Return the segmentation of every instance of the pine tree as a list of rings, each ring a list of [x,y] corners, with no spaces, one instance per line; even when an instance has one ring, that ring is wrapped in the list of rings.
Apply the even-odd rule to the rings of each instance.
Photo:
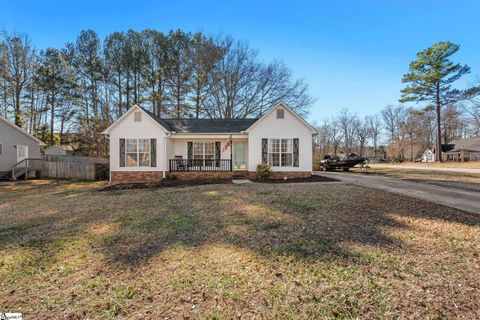
[[[409,68],[410,72],[403,76],[402,83],[409,83],[405,88],[401,90],[402,94],[400,102],[425,102],[428,104],[426,108],[434,108],[436,113],[436,151],[435,153],[436,161],[442,162],[441,151],[441,138],[442,134],[441,123],[441,119],[442,107],[472,97],[480,92],[480,87],[473,87],[466,90],[453,89],[452,84],[464,75],[469,73],[471,68],[466,65],[456,64],[449,59],[460,49],[458,45],[448,42],[439,42],[422,51],[417,54],[417,60],[411,62]]]

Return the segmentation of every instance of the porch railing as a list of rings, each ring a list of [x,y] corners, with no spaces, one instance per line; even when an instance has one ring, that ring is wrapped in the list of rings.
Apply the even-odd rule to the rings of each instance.
[[[43,160],[42,159],[32,158],[25,158],[19,162],[14,165],[11,169],[11,178],[12,180],[16,180],[22,175],[24,175],[24,179],[28,179],[28,172],[33,171],[41,171],[42,169]]]
[[[223,172],[232,171],[232,161],[229,159],[169,159],[169,167],[170,171],[195,171],[218,172]]]

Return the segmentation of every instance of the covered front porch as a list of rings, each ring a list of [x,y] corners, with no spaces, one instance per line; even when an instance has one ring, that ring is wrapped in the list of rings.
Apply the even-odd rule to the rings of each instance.
[[[244,135],[173,135],[168,140],[167,147],[168,163],[167,167],[170,172],[221,172],[244,171],[247,169],[248,149],[248,138]]]

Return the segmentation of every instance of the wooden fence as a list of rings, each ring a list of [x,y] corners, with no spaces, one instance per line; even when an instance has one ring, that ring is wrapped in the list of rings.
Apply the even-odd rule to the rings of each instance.
[[[83,163],[109,163],[109,159],[107,158],[88,157],[74,156],[51,155],[43,155],[43,159],[44,161],[57,162],[62,162]]]
[[[49,178],[71,179],[92,180],[100,180],[107,179],[108,177],[109,166],[108,159],[102,158],[81,157],[65,156],[49,156],[51,155],[43,157],[42,177]]]

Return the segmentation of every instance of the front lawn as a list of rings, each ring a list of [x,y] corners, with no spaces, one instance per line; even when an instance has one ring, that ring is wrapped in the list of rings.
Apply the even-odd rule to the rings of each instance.
[[[473,191],[480,191],[480,174],[440,171],[428,170],[428,166],[423,169],[412,169],[404,168],[400,165],[396,167],[380,166],[374,165],[368,169],[368,173],[373,174],[377,174],[409,181],[419,182],[442,186],[456,188]],[[350,171],[363,174],[366,170],[356,167]]]
[[[35,181],[28,184],[0,186],[0,311],[22,312],[25,319],[55,318],[82,319],[128,318],[134,319],[193,318],[210,319],[255,318],[260,319],[283,318],[300,319],[340,318],[344,319],[451,318],[480,318],[480,216],[401,196],[339,183],[212,185],[177,188],[145,189],[98,192],[101,183],[46,181]]]

